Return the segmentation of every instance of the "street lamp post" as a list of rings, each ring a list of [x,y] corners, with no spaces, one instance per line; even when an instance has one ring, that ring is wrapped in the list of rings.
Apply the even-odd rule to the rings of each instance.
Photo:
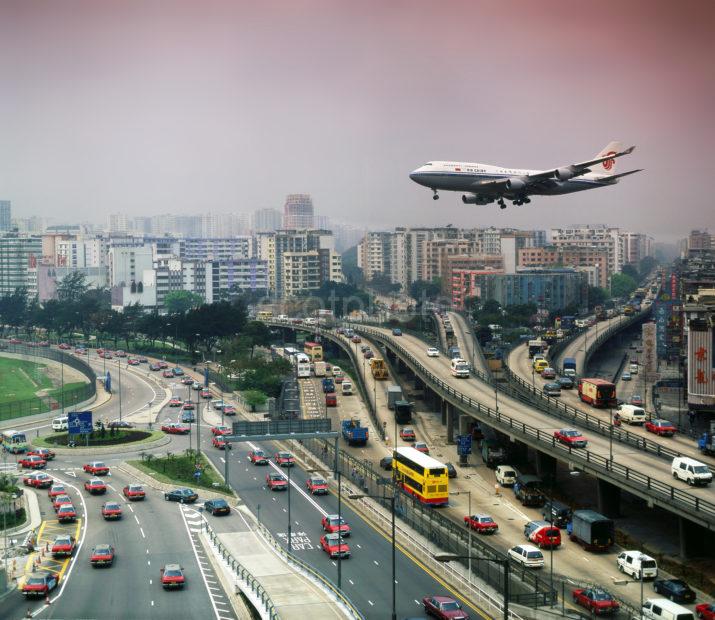
[[[439,554],[433,556],[436,561],[443,562],[449,562],[454,560],[465,559],[490,562],[499,564],[503,567],[504,579],[503,608],[503,619],[508,620],[509,612],[509,581],[510,567],[508,559],[493,558],[465,556],[462,556],[454,554]]]
[[[197,399],[196,404],[196,422],[197,436],[196,445],[195,460],[195,464],[197,463],[200,455],[200,420],[201,416],[200,411],[200,395],[201,389],[196,390]]]
[[[119,420],[121,423],[122,417],[122,395],[121,372],[121,357],[118,361],[118,369],[119,391]]]
[[[292,536],[291,513],[291,467],[288,467],[288,533],[287,531],[288,537],[287,543],[288,553],[292,552]]]
[[[395,489],[393,489],[393,494],[388,498],[381,496],[358,494],[350,494],[348,497],[352,499],[370,498],[375,499],[389,499],[391,506],[391,524],[392,558],[392,605],[391,620],[397,620],[396,609],[396,553],[395,538],[396,534],[395,519],[395,504],[396,498]]]
[[[231,446],[230,442],[225,442],[224,455],[225,460],[224,461],[224,479],[226,487],[229,487],[229,457]]]

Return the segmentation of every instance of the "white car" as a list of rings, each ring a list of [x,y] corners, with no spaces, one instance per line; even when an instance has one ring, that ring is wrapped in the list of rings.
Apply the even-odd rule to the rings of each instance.
[[[544,566],[544,557],[541,551],[536,546],[524,544],[513,547],[508,551],[508,556],[515,560],[517,562],[528,568],[540,568]]]
[[[506,465],[498,465],[495,471],[496,476],[496,480],[503,486],[512,486],[515,484],[517,475],[516,471],[512,466]]]
[[[211,400],[211,404],[214,410],[221,410],[225,404],[223,400],[221,399]]]
[[[438,349],[434,347],[429,347],[426,352],[428,357],[439,357],[439,353]]]

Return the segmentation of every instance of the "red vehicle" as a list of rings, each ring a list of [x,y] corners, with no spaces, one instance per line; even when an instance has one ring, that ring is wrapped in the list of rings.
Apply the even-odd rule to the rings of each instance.
[[[615,385],[611,382],[602,379],[592,378],[581,378],[578,382],[578,392],[580,400],[596,407],[617,407],[616,390]]]
[[[331,533],[321,536],[320,541],[322,549],[328,554],[331,559],[340,557],[341,558],[350,558],[350,548],[342,539],[340,535],[336,533]]]
[[[174,397],[176,398],[172,398],[169,402],[169,407],[180,407],[184,404],[183,403],[182,399],[178,398]]]
[[[211,431],[214,436],[224,435],[228,435],[231,434],[232,430],[230,427],[224,426],[214,426],[216,427],[212,427]]]
[[[47,571],[37,571],[28,575],[22,587],[22,592],[26,597],[37,596],[46,596],[58,586],[59,582],[59,574]]]
[[[425,610],[426,615],[430,615],[443,620],[468,620],[469,616],[461,608],[460,604],[453,598],[445,596],[429,596],[423,598],[422,602]]]
[[[337,405],[337,397],[336,393],[332,392],[330,392],[325,394],[325,403],[326,407],[336,407]]]
[[[131,501],[140,501],[145,499],[146,495],[145,491],[141,485],[137,484],[129,484],[123,488],[123,493],[124,497]]]
[[[160,369],[167,369],[168,367],[168,363],[165,361],[161,361],[157,362],[157,364]]]
[[[416,437],[414,430],[411,428],[405,427],[400,430],[400,438],[406,441],[415,441]]]
[[[209,390],[205,389],[202,389],[199,394],[201,398],[208,399],[212,398],[211,392]]]
[[[173,378],[174,376],[173,372],[172,371],[167,369],[163,371],[162,376],[165,378]]]
[[[413,445],[416,450],[425,454],[429,454],[429,449],[426,443],[424,442],[417,442]]]
[[[277,465],[281,467],[293,467],[295,464],[295,459],[291,453],[286,451],[281,451],[274,454],[274,459]]]
[[[267,475],[266,480],[266,484],[268,488],[272,491],[281,490],[287,490],[288,486],[288,482],[286,478],[281,474],[276,472],[272,472]]]
[[[92,549],[90,558],[90,562],[93,567],[106,566],[112,566],[115,554],[113,546],[109,544],[99,544]]]
[[[35,469],[42,469],[46,467],[46,460],[38,456],[25,456],[19,460],[19,465],[24,468]]]
[[[361,343],[361,337],[357,335],[355,335],[351,338],[351,342],[356,343],[356,344]]]
[[[43,340],[38,343],[40,347],[50,347],[50,345],[49,341]]]
[[[224,415],[229,416],[235,416],[236,414],[236,409],[234,406],[230,405],[224,405],[223,410]]]
[[[499,530],[498,525],[490,515],[482,514],[476,514],[472,515],[464,516],[464,522],[466,526],[480,534],[494,534]]]
[[[267,456],[263,450],[258,449],[250,452],[249,451],[248,458],[254,465],[268,465],[269,461]]]
[[[324,531],[331,534],[340,533],[343,538],[350,536],[351,530],[350,526],[346,523],[345,519],[336,514],[328,515],[322,518],[321,525]]]
[[[190,427],[179,423],[169,423],[161,426],[162,431],[168,434],[175,434],[184,435],[190,433]]]
[[[80,348],[76,348],[74,352],[76,356],[77,355],[86,355],[87,353],[88,352],[84,349]]]
[[[212,439],[212,444],[215,448],[223,450],[227,449],[231,449],[231,445],[229,441],[227,441],[223,435],[215,435]]]
[[[587,448],[587,441],[580,432],[574,429],[560,429],[553,434],[555,440],[558,442],[573,448]]]
[[[72,504],[72,498],[67,494],[65,493],[54,497],[52,503],[54,510],[56,511],[63,505]]]
[[[64,534],[62,536],[58,536],[52,544],[52,548],[51,551],[53,556],[57,557],[62,556],[66,557],[72,555],[72,554],[76,545],[75,537]]]
[[[9,344],[18,345],[18,344],[22,344],[23,341],[19,339],[15,338],[12,338],[8,340]]]
[[[72,504],[64,504],[59,507],[56,514],[57,519],[60,523],[69,522],[73,522],[76,520],[77,516],[76,510]]]
[[[59,349],[63,350],[67,350],[71,349],[71,346],[69,344],[65,343],[60,343],[58,346]]]
[[[48,489],[48,498],[53,499],[62,495],[66,495],[67,492],[63,484],[55,483]]]
[[[188,376],[184,376],[181,382],[184,385],[192,385],[194,381],[192,377]]]
[[[140,363],[138,359],[133,358],[129,358],[127,361],[128,366],[129,365],[136,366],[140,365]]]
[[[308,478],[306,482],[306,486],[309,492],[314,495],[322,494],[323,495],[328,495],[328,485],[326,480],[322,477],[313,475]]]
[[[175,588],[183,588],[185,581],[185,576],[182,567],[178,564],[166,564],[160,571],[161,579],[161,584],[164,589]]]
[[[55,457],[55,452],[49,449],[45,448],[36,448],[26,453],[28,457],[29,456],[38,456],[46,461],[53,460]]]
[[[545,521],[532,521],[525,525],[524,533],[527,540],[534,543],[538,548],[558,548],[561,544],[561,538],[560,529]]]
[[[195,410],[195,406],[193,402],[189,400],[185,400],[182,406],[182,410]]]
[[[93,495],[104,494],[107,490],[107,486],[102,480],[94,478],[84,483],[84,487],[86,491]]]
[[[33,472],[23,476],[23,485],[35,488],[49,488],[53,486],[54,479],[44,472]]]
[[[695,610],[696,614],[700,619],[705,620],[715,620],[715,603],[702,603],[695,606]]]
[[[120,504],[116,502],[107,502],[102,506],[101,513],[105,520],[109,520],[120,519],[122,516],[122,510]]]
[[[595,615],[608,615],[617,613],[620,606],[613,596],[604,590],[596,588],[573,589],[572,598],[574,603],[587,609]]]
[[[646,421],[645,425],[645,429],[649,432],[656,434],[656,435],[670,437],[674,436],[676,432],[676,428],[670,421],[661,419],[655,419],[653,420]]]
[[[88,463],[83,466],[83,470],[86,472],[96,476],[105,475],[109,474],[109,467],[102,462],[95,461]]]
[[[127,357],[127,353],[125,351],[121,350],[117,350],[115,353],[116,356],[122,358]]]

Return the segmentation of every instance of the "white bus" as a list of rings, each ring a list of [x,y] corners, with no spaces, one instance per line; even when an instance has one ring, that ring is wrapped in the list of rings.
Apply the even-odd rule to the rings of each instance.
[[[296,357],[300,352],[296,348],[290,347],[285,347],[283,350],[283,356],[295,366],[296,361]]]
[[[451,374],[456,377],[461,378],[468,378],[470,374],[469,366],[465,360],[460,358],[456,358],[451,360]]]
[[[306,354],[302,353],[298,353],[295,357],[296,370],[298,378],[309,378],[311,375],[310,358]]]

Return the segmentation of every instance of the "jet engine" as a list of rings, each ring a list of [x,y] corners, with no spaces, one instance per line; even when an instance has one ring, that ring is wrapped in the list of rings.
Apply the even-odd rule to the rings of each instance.
[[[464,204],[470,204],[485,205],[490,203],[494,201],[494,198],[486,196],[473,194],[474,195],[462,195],[462,200]]]
[[[556,178],[561,181],[569,180],[575,176],[575,171],[569,167],[561,168],[556,169],[555,174]]]
[[[514,178],[512,179],[508,179],[505,184],[506,189],[513,192],[518,192],[526,188],[526,182],[521,179]]]

